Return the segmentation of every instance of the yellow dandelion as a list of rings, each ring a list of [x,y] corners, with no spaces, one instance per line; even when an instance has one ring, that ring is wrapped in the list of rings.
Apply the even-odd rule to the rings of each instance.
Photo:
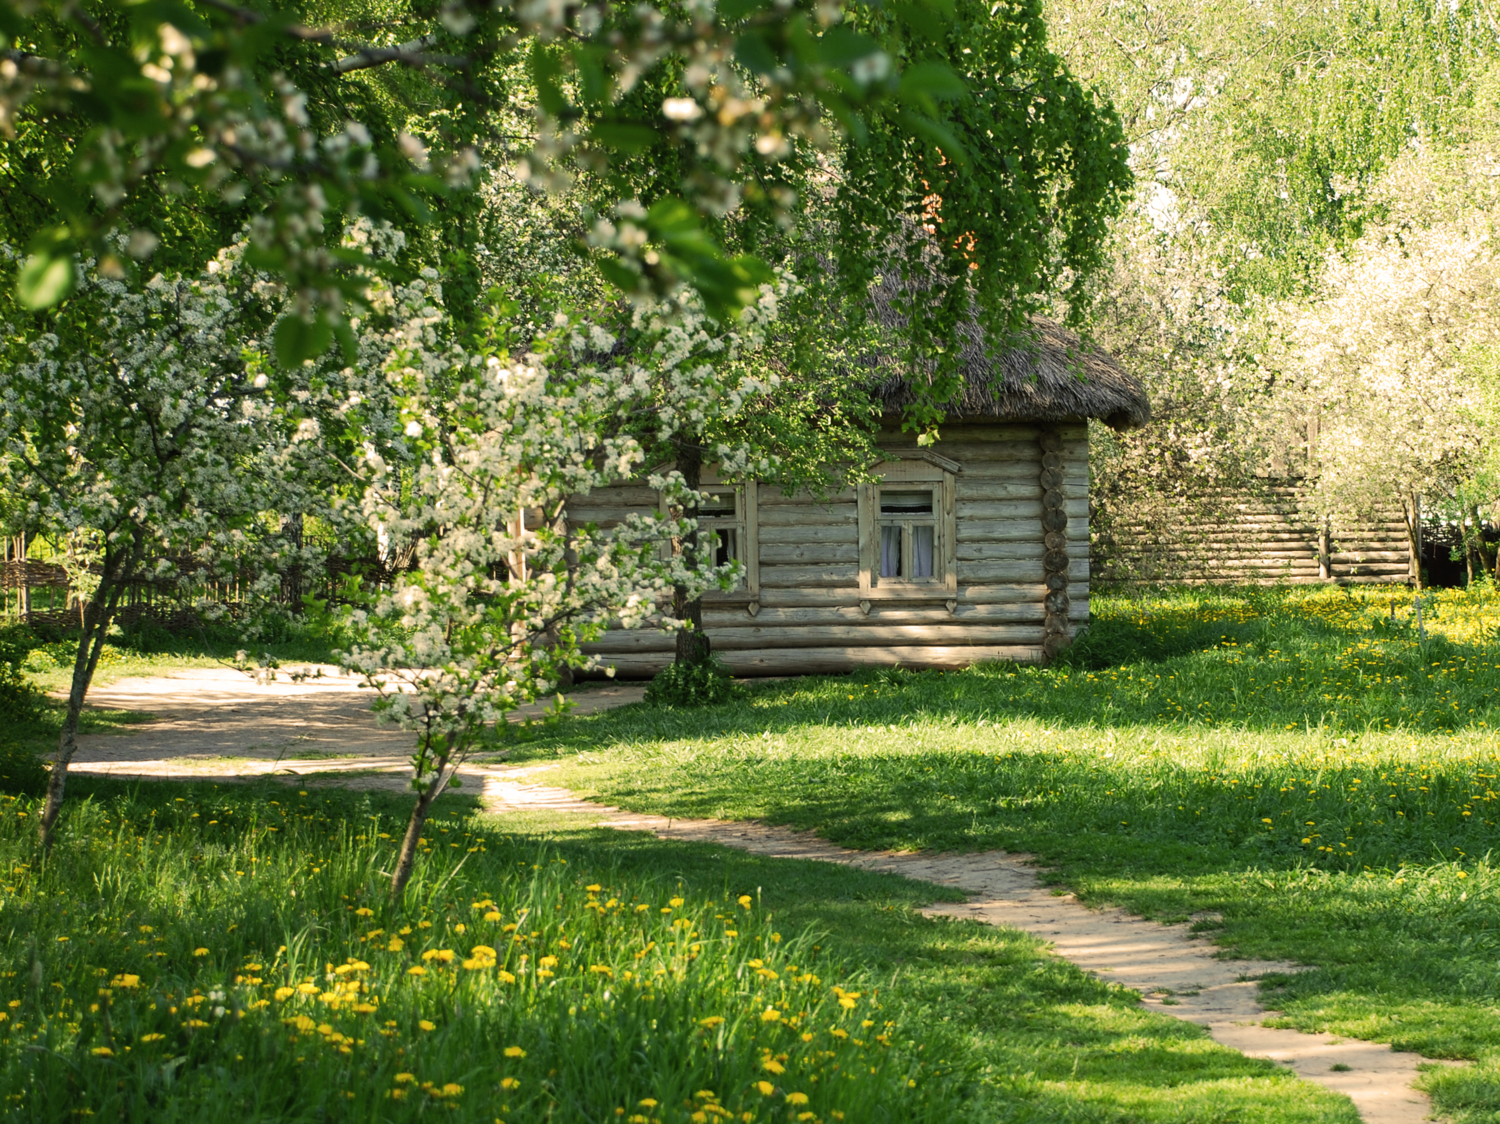
[[[429,1032],[435,1030],[435,1024],[429,1020],[423,1019],[418,1024],[421,1030]]]
[[[94,1056],[105,1057],[113,1057],[113,1051],[108,1045],[92,1048],[91,1052]]]
[[[504,1049],[503,1053],[505,1057],[512,1058],[524,1058],[527,1054],[521,1046],[513,1045]]]
[[[414,965],[406,971],[409,976],[425,976],[427,973],[426,969],[420,965]]]
[[[773,1084],[765,1080],[761,1080],[755,1083],[755,1088],[763,1095],[769,1096],[773,1094],[775,1088]]]
[[[193,950],[193,956],[200,957],[208,956],[210,954],[210,950],[205,947],[200,947]]]
[[[394,1079],[395,1083],[400,1084],[411,1083],[415,1081],[415,1075],[408,1072],[403,1072],[395,1075]]]
[[[809,1103],[809,1098],[805,1093],[799,1092],[793,1092],[788,1095],[786,1099],[789,1104],[799,1106]]]

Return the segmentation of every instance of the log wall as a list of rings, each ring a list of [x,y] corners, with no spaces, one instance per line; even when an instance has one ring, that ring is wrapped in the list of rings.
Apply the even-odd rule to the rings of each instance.
[[[1088,439],[1084,423],[1046,427],[955,423],[944,426],[934,460],[956,464],[951,491],[953,538],[937,546],[957,580],[948,588],[898,590],[861,588],[860,497],[856,488],[818,499],[805,494],[788,496],[769,484],[756,488],[757,589],[705,596],[704,623],[713,651],[738,675],[841,673],[864,665],[954,668],[985,660],[1039,661],[1062,647],[1089,618]],[[653,629],[613,630],[589,649],[622,678],[650,677],[673,659],[674,635]],[[656,497],[647,488],[606,488],[569,507],[569,519],[618,520],[626,510],[653,511]],[[892,428],[881,439],[893,459],[884,468],[894,479],[928,479],[934,474],[912,436]]]
[[[1219,515],[1184,527],[1180,521],[1170,528],[1126,525],[1115,529],[1112,541],[1098,553],[1099,580],[1110,582],[1178,581],[1264,584],[1334,582],[1341,584],[1403,583],[1411,574],[1411,555],[1404,521],[1398,512],[1341,534],[1327,535],[1300,512],[1296,484],[1272,484],[1259,495],[1234,495],[1213,504]]]

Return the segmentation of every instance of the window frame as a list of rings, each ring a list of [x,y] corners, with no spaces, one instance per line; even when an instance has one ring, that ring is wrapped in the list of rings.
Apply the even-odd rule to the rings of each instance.
[[[942,581],[940,541],[938,531],[942,506],[941,487],[939,483],[917,485],[901,484],[883,484],[876,486],[873,508],[877,531],[877,557],[872,568],[872,583],[886,583],[936,584]],[[925,513],[887,513],[883,510],[886,493],[898,494],[926,494],[929,498],[929,511]],[[932,554],[929,576],[924,577],[915,576],[915,542],[913,533],[917,527],[931,527],[933,531]],[[898,575],[884,575],[884,530],[889,527],[900,528],[899,544],[900,556]]]
[[[962,469],[955,461],[924,452],[914,456],[894,457],[876,469],[877,481],[858,485],[859,551],[859,594],[862,602],[877,600],[951,600],[957,593],[956,540],[956,475]],[[914,518],[881,514],[881,492],[919,492],[930,488],[933,496],[932,524],[934,532],[932,577],[881,577],[881,526],[902,524],[902,570],[911,573],[911,527],[928,522],[926,517]]]
[[[733,492],[735,506],[734,516],[700,516],[697,520],[700,533],[726,528],[736,532],[738,549],[737,560],[742,563],[743,572],[740,582],[729,591],[712,588],[704,592],[702,600],[719,604],[748,602],[759,605],[758,485],[755,481],[734,482],[722,481],[714,470],[706,469],[700,475],[699,492]],[[662,497],[662,511],[667,514],[667,503]]]

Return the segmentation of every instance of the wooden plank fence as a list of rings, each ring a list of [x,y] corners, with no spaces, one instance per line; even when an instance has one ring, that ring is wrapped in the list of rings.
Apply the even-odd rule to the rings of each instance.
[[[1300,509],[1296,484],[1271,484],[1258,494],[1246,492],[1218,497],[1218,502],[1204,504],[1209,514],[1201,520],[1178,519],[1156,524],[1141,522],[1112,525],[1110,534],[1095,543],[1099,580],[1120,583],[1169,581],[1271,584],[1330,582],[1341,584],[1404,583],[1411,577],[1412,561],[1404,520],[1399,512],[1360,524],[1350,532],[1332,534],[1310,521]]]

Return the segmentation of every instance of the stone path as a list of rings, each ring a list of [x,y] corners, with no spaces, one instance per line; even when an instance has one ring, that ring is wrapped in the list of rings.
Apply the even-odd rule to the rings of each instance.
[[[1295,964],[1217,958],[1215,948],[1191,934],[1188,925],[1164,925],[1115,910],[1094,910],[1041,884],[1027,856],[998,852],[955,854],[864,852],[842,849],[814,835],[752,822],[682,820],[632,813],[582,800],[566,789],[535,783],[536,774],[556,766],[490,768],[482,789],[485,803],[497,811],[544,809],[592,816],[598,823],[619,829],[649,831],[661,838],[715,843],[763,855],[838,863],[962,889],[975,895],[968,903],[943,903],[923,909],[924,915],[960,917],[1017,928],[1051,942],[1055,952],[1080,967],[1140,993],[1146,1007],[1204,1026],[1215,1040],[1251,1056],[1268,1058],[1291,1067],[1299,1076],[1351,1097],[1366,1124],[1411,1124],[1430,1117],[1429,1098],[1411,1088],[1422,1056],[1373,1043],[1261,1026],[1270,1013],[1258,1001],[1257,977],[1299,969]]]
[[[545,810],[576,814],[617,829],[649,831],[661,838],[716,843],[762,855],[839,863],[961,889],[974,896],[968,903],[932,905],[924,914],[961,917],[1018,928],[1049,941],[1057,954],[1085,969],[1140,993],[1147,1008],[1202,1025],[1216,1040],[1248,1055],[1273,1059],[1292,1068],[1299,1076],[1349,1096],[1367,1124],[1411,1124],[1429,1118],[1429,1099],[1411,1088],[1421,1057],[1367,1042],[1265,1027],[1255,978],[1298,968],[1285,963],[1220,959],[1212,945],[1193,937],[1186,925],[1166,926],[1113,910],[1095,910],[1041,885],[1026,856],[1002,853],[952,854],[861,852],[839,848],[813,835],[760,824],[641,815],[582,800],[566,789],[538,783],[539,775],[556,766],[472,766],[460,772],[467,785],[494,811]],[[188,669],[168,677],[121,680],[91,695],[94,706],[151,711],[159,720],[122,735],[82,736],[73,771],[122,776],[243,778],[272,774],[363,788],[402,789],[409,738],[375,723],[368,710],[370,695],[337,673],[300,683],[281,680],[261,686],[228,669]],[[641,686],[611,683],[578,693],[576,715],[640,700]]]

